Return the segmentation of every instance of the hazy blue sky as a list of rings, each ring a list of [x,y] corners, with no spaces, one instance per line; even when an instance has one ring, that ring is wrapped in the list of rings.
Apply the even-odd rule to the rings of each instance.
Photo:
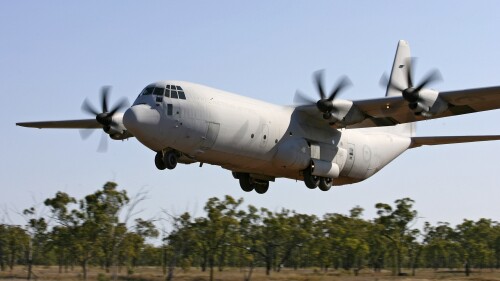
[[[499,172],[500,142],[425,147],[408,151],[373,177],[359,184],[335,188],[328,192],[308,190],[302,183],[279,178],[266,194],[244,193],[228,171],[213,166],[181,165],[173,171],[158,171],[153,164],[154,153],[133,140],[110,142],[108,153],[96,153],[101,133],[97,132],[84,142],[76,130],[39,130],[16,127],[14,122],[27,121],[88,118],[79,108],[86,96],[96,105],[101,85],[113,85],[111,101],[127,96],[131,102],[145,85],[157,80],[175,79],[195,82],[279,104],[291,104],[297,88],[314,95],[311,74],[318,69],[326,68],[326,79],[330,86],[340,75],[347,74],[355,85],[343,94],[341,98],[362,99],[384,96],[384,91],[377,85],[381,74],[390,70],[398,39],[410,41],[413,55],[419,57],[416,73],[417,81],[430,69],[436,67],[443,73],[444,81],[434,87],[443,90],[500,85],[500,1],[154,1],[0,1],[0,93],[3,100],[1,114],[0,207],[19,210],[63,190],[77,197],[91,193],[111,179],[132,194],[143,188],[149,193],[142,216],[154,216],[163,208],[172,212],[192,211],[201,216],[201,209],[208,198],[228,194],[234,197],[244,197],[246,202],[273,210],[284,208],[319,215],[329,212],[345,213],[356,205],[364,206],[367,219],[375,215],[374,205],[378,202],[390,203],[399,198],[412,197],[423,221],[459,223],[463,218],[475,219],[485,217],[500,220],[500,197]],[[500,134],[500,110],[420,123],[418,135]]]

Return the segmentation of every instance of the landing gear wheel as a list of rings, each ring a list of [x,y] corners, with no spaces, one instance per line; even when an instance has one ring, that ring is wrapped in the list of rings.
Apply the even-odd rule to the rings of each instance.
[[[315,176],[311,174],[311,168],[308,168],[303,171],[304,182],[306,186],[310,189],[314,189],[317,187],[318,187],[320,180],[318,176]]]
[[[255,188],[255,191],[259,194],[263,194],[267,192],[269,187],[269,182],[265,181],[263,182],[257,182],[254,184]]]
[[[331,188],[333,180],[331,178],[327,178],[321,177],[319,183],[319,189],[323,191],[327,191]]]
[[[163,157],[163,161],[165,164],[166,168],[170,169],[171,170],[175,168],[177,164],[178,160],[175,151],[169,151],[165,153]]]
[[[250,178],[249,174],[243,173],[241,174],[239,174],[239,181],[241,189],[246,192],[250,192],[254,190],[254,185]]]
[[[154,162],[155,162],[155,166],[160,170],[165,170],[167,168],[163,160],[163,156],[161,152],[158,152],[155,157]]]

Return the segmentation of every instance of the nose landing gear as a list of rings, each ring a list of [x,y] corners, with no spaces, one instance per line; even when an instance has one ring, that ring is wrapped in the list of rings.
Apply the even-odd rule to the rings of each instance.
[[[160,170],[168,169],[172,170],[173,169],[177,166],[178,160],[178,153],[174,150],[170,150],[165,152],[161,151],[156,154],[155,159],[155,166]]]

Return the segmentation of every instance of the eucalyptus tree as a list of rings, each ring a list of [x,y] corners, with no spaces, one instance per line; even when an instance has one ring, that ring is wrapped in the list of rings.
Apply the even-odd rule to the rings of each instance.
[[[238,223],[237,216],[237,210],[243,201],[241,198],[237,200],[230,196],[226,195],[223,201],[215,197],[209,199],[205,205],[204,209],[207,214],[207,218],[197,218],[194,223],[196,234],[196,239],[199,244],[198,246],[202,252],[203,258],[202,267],[208,266],[210,272],[209,277],[212,281],[214,277],[214,268],[218,262],[219,267],[222,267],[225,261],[227,251],[231,244],[231,238],[237,231]]]
[[[25,230],[28,237],[28,241],[26,251],[26,260],[28,267],[27,279],[31,281],[32,275],[32,270],[34,261],[38,256],[40,252],[43,252],[43,248],[46,246],[47,240],[47,229],[48,225],[45,218],[38,216],[34,206],[28,209],[25,209],[22,213],[26,220]]]
[[[440,222],[435,226],[431,225],[428,221],[424,225],[423,240],[422,244],[423,248],[423,253],[424,267],[433,268],[436,270],[440,268],[455,268],[462,265],[459,255],[460,247],[456,238],[456,234],[453,228],[448,223]]]
[[[409,198],[395,200],[396,207],[394,210],[390,205],[383,203],[378,203],[374,206],[379,210],[377,211],[378,217],[374,222],[384,227],[380,229],[380,234],[387,239],[391,247],[395,268],[394,273],[401,276],[401,271],[403,264],[403,256],[404,252],[419,233],[418,229],[412,229],[412,228],[417,217],[417,211],[412,209],[414,201]]]
[[[120,213],[129,201],[126,191],[120,191],[116,189],[117,184],[112,182],[107,182],[102,189],[95,192],[78,201],[74,198],[65,193],[61,192],[56,193],[55,197],[45,200],[45,205],[50,207],[51,214],[56,220],[60,227],[53,230],[60,234],[64,234],[66,239],[70,240],[70,251],[82,268],[83,274],[83,278],[86,279],[89,262],[94,259],[101,258],[108,270],[116,258],[118,244],[122,242],[128,231],[124,222],[120,221]],[[57,246],[62,246],[62,243],[56,243]],[[62,248],[59,254],[63,254]]]

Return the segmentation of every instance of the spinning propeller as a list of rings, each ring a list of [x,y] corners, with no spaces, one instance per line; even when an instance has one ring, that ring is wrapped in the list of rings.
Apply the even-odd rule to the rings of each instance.
[[[432,83],[443,80],[439,70],[435,69],[428,72],[428,73],[421,83],[415,86],[414,87],[413,80],[414,64],[417,60],[411,58],[407,58],[406,63],[408,67],[406,73],[406,84],[404,88],[399,85],[395,85],[393,81],[389,81],[389,79],[385,73],[382,76],[380,80],[380,85],[383,87],[394,89],[401,92],[404,99],[408,101],[410,109],[415,109],[420,96],[419,94],[422,89],[426,86]]]
[[[83,112],[93,115],[99,124],[103,125],[103,132],[101,139],[98,149],[99,152],[105,152],[107,149],[107,138],[106,134],[109,134],[113,126],[117,125],[113,120],[113,115],[119,110],[128,107],[129,104],[126,98],[122,98],[115,106],[108,110],[108,103],[110,87],[105,85],[101,90],[101,108],[102,112],[99,112],[86,98],[84,101],[81,108]],[[81,129],[80,132],[82,138],[86,139],[92,134],[94,130]]]
[[[330,119],[335,108],[333,101],[337,95],[348,87],[352,85],[350,79],[346,76],[342,76],[337,82],[335,86],[327,98],[324,88],[323,76],[324,70],[319,70],[314,73],[314,81],[316,86],[319,93],[320,99],[316,101],[298,91],[296,93],[294,98],[294,102],[298,104],[307,105],[311,105],[316,104],[319,111],[323,113],[323,119]]]

